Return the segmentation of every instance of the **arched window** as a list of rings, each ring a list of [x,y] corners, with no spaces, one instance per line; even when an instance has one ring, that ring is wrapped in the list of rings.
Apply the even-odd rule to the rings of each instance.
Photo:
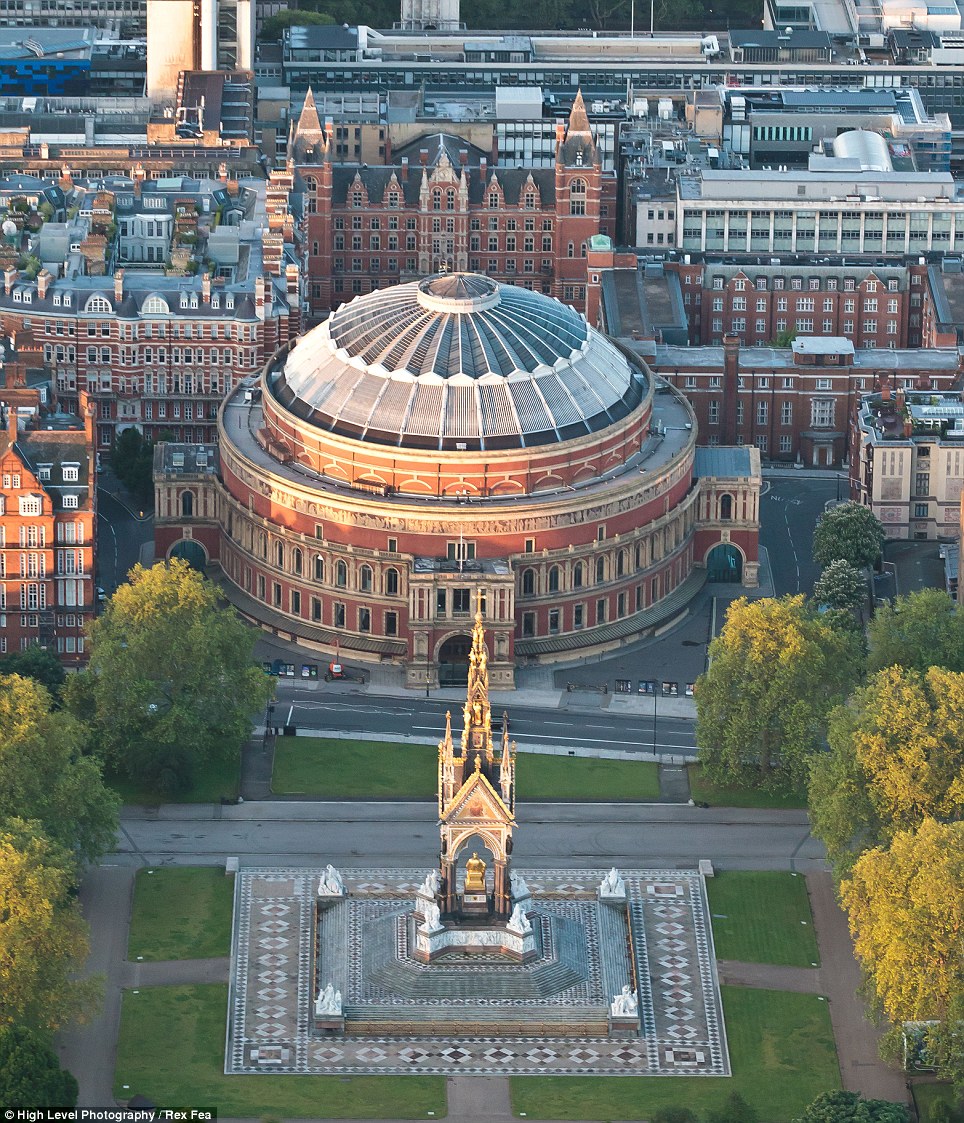
[[[366,564],[361,566],[359,573],[359,587],[362,592],[372,592],[373,572],[371,567]]]
[[[284,568],[284,544],[280,541],[276,543],[276,555],[275,559],[277,568]]]
[[[602,583],[605,579],[605,562],[604,558],[600,557],[596,559],[595,574],[596,583]]]
[[[584,579],[583,572],[583,566],[582,562],[577,562],[573,569],[573,588],[582,588]]]
[[[571,181],[570,186],[570,215],[585,215],[586,211],[586,207],[587,185],[585,180],[578,178]]]
[[[262,531],[259,535],[259,554],[262,559],[267,560],[268,554],[267,535]]]
[[[340,588],[345,588],[347,585],[347,564],[342,560],[338,560],[336,567],[336,586]]]
[[[558,566],[553,566],[549,569],[548,576],[548,591],[554,593],[559,591],[560,581],[560,571]]]
[[[728,493],[724,493],[720,498],[719,509],[720,513],[719,516],[721,520],[731,520],[733,516],[733,497]]]
[[[530,596],[534,594],[535,584],[535,574],[533,569],[529,568],[523,571],[522,578],[522,594],[526,596]]]
[[[625,556],[624,551],[620,550],[617,554],[616,559],[616,574],[618,578],[624,576],[625,570]]]
[[[303,555],[300,548],[295,548],[292,553],[292,570],[295,575],[301,576],[303,572]]]
[[[313,567],[313,579],[317,582],[323,582],[325,577],[325,566],[324,559],[320,554],[316,554],[314,558]]]
[[[398,595],[399,589],[399,573],[397,569],[393,568],[389,568],[385,573],[385,591],[387,595]]]
[[[193,505],[194,497],[192,491],[184,491],[181,497],[181,511],[182,517],[189,518],[193,516]]]
[[[99,294],[94,294],[87,300],[84,311],[90,313],[111,313],[113,309],[109,301],[103,296]]]
[[[142,315],[166,315],[170,313],[170,309],[167,303],[162,297],[155,295],[150,295],[144,302],[141,308]]]

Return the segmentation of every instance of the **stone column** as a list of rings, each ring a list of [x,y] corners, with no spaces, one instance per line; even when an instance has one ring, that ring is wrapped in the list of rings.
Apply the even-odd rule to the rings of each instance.
[[[495,915],[508,917],[512,910],[510,886],[506,860],[496,858],[494,870],[494,882],[493,907]]]
[[[453,860],[442,857],[440,865],[442,884],[440,894],[441,900],[440,905],[443,915],[453,914],[458,911],[456,872],[456,866]]]

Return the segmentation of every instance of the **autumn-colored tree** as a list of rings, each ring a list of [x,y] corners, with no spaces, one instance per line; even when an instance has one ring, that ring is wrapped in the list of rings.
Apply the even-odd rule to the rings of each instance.
[[[83,864],[97,861],[114,843],[120,799],[103,783],[101,762],[83,752],[87,733],[74,716],[62,711],[52,711],[50,694],[37,682],[15,675],[0,677],[0,818],[20,818],[38,821],[47,836],[71,855],[77,874]]]
[[[209,761],[235,761],[243,740],[249,735],[253,716],[264,708],[273,686],[252,659],[257,633],[243,624],[234,609],[222,602],[215,586],[181,560],[146,568],[135,566],[90,630],[90,661],[88,670],[70,680],[65,696],[75,713],[91,713],[96,738],[107,758],[115,767],[165,795],[189,788],[194,768]]]
[[[0,1103],[11,1108],[71,1108],[75,1106],[78,1093],[77,1080],[68,1072],[63,1070],[46,1034],[18,1025],[2,1025],[0,1029]]]
[[[824,568],[837,560],[844,560],[857,569],[861,569],[874,565],[880,557],[885,539],[882,524],[868,507],[852,502],[838,505],[820,516],[814,531],[813,542],[813,559]]]
[[[944,1020],[964,993],[964,957],[961,950],[961,936],[964,931],[964,822],[942,823],[926,817],[917,829],[895,833],[889,847],[869,849],[856,860],[850,877],[840,884],[841,900],[847,913],[857,955],[885,1014],[895,1024],[907,1021]]]
[[[73,859],[41,833],[37,824],[13,818],[0,824],[0,1020],[0,1025],[19,1024],[32,1028],[55,1030],[74,1020],[83,1020],[90,1012],[98,991],[96,983],[73,978],[88,952],[87,927],[71,894]]]
[[[930,666],[940,666],[953,671],[964,672],[964,615],[945,590],[925,589],[895,598],[894,604],[880,607],[868,627],[868,665],[870,672],[894,665],[925,672]]]
[[[838,872],[844,871],[864,848],[889,841],[897,831],[915,829],[925,817],[954,818],[964,814],[964,675],[934,667],[923,674],[894,666],[878,672],[854,696],[849,705],[832,713],[828,736],[830,752],[812,760],[809,799],[814,834],[823,841]]]
[[[750,601],[742,597],[731,605],[723,629],[710,646],[711,665],[696,687],[697,720],[696,735],[700,761],[711,781],[794,791],[805,785],[811,758],[823,744],[829,710],[846,697],[861,669],[859,643],[853,635],[825,624],[801,596]]]

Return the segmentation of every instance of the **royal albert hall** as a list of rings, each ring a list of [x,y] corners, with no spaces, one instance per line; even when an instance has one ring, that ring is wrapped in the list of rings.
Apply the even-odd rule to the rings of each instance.
[[[642,359],[621,349],[557,299],[474,274],[452,273],[376,291],[354,299],[273,357],[254,386],[240,386],[221,406],[218,446],[161,444],[155,454],[157,555],[186,557],[215,575],[241,613],[283,639],[351,662],[394,663],[412,688],[464,682],[476,605],[481,598],[490,648],[492,689],[513,687],[516,665],[567,660],[618,647],[678,619],[709,576],[756,584],[760,469],[757,449],[697,447],[694,413],[679,392],[655,381]]]

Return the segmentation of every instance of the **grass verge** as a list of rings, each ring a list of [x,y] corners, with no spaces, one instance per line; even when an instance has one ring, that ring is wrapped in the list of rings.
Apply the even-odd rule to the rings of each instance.
[[[647,1120],[656,1108],[687,1107],[698,1113],[721,1108],[731,1091],[739,1091],[767,1123],[789,1123],[821,1092],[839,1087],[839,1071],[827,1003],[812,995],[724,986],[722,991],[733,1076],[729,1079],[699,1077],[681,1078],[517,1077],[512,1079],[513,1112],[535,1119],[622,1120]]]
[[[328,1118],[380,1118],[391,1119],[425,1117],[432,1110],[438,1119],[446,1114],[445,1080],[441,1077],[254,1075],[226,1076],[223,1072],[227,985],[203,985],[148,988],[124,993],[114,1086],[115,1097],[123,1101],[139,1093],[162,1105],[216,1108],[221,1117],[262,1118],[266,1116]]]
[[[433,799],[437,784],[437,752],[436,747],[373,741],[294,737],[277,739],[275,750],[272,790],[277,794],[298,794],[331,798],[389,797],[399,799]],[[525,800],[555,799],[610,800],[620,799],[651,800],[659,795],[658,773],[655,763],[520,753],[518,765],[518,793]]]
[[[820,962],[805,877],[782,871],[726,871],[706,881],[717,957],[723,959],[788,966],[809,967]]]
[[[128,959],[140,958],[149,961],[218,957],[230,955],[231,926],[234,878],[225,876],[223,868],[197,867],[179,867],[137,871],[128,946]]]
[[[712,806],[718,806],[769,809],[807,809],[806,796],[801,793],[781,795],[755,789],[715,785],[704,779],[700,765],[691,765],[688,767],[691,796],[697,803],[706,803]]]
[[[189,791],[177,793],[172,799],[151,790],[125,776],[109,772],[104,779],[121,797],[125,805],[156,806],[166,802],[191,803],[218,803],[222,797],[233,801],[239,793],[240,767],[240,756],[228,761],[207,762],[194,770],[194,781]]]

